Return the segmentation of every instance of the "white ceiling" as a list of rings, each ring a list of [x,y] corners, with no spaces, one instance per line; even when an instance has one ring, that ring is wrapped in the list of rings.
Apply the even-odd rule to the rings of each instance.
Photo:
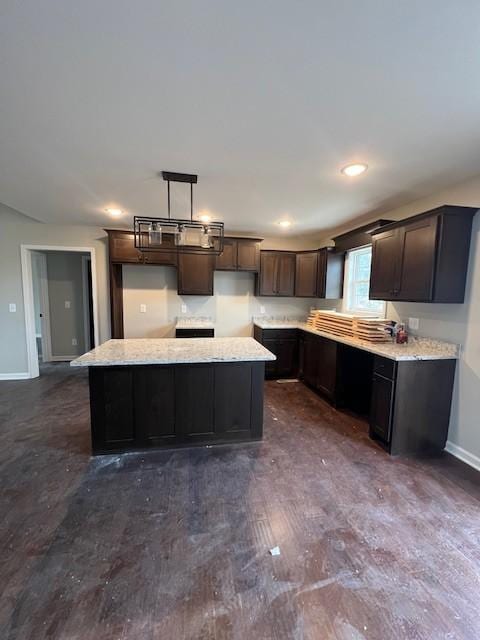
[[[274,222],[290,216],[296,234],[335,226],[369,211],[399,205],[480,172],[480,3],[476,0],[313,0],[309,1],[141,0],[3,0],[0,9],[0,201],[40,221],[117,226],[102,210],[110,204],[129,211],[120,224],[130,224],[130,214],[161,215],[165,214],[165,185],[156,175],[162,169],[199,173],[194,205],[225,221],[228,229],[273,235],[282,232]],[[366,161],[371,168],[362,178],[348,179],[338,172],[349,161]]]

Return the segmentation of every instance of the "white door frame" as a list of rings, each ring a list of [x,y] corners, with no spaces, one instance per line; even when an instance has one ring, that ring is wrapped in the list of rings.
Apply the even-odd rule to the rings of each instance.
[[[22,282],[23,288],[25,323],[27,356],[28,366],[28,378],[34,378],[39,376],[38,350],[37,349],[35,325],[35,314],[33,296],[32,263],[32,251],[53,251],[89,253],[91,261],[93,310],[94,334],[95,345],[99,345],[99,333],[97,293],[97,278],[95,248],[89,247],[83,247],[40,245],[25,245],[21,244],[21,251]]]
[[[48,283],[47,262],[47,258],[45,253],[37,251],[31,251],[32,260],[35,256],[38,260],[39,291],[41,311],[42,315],[41,324],[42,362],[50,362],[52,358],[51,341],[50,312],[49,301]]]
[[[84,341],[85,349],[90,343],[90,314],[89,294],[88,271],[88,263],[91,263],[91,256],[84,255],[82,258],[82,289],[83,311],[84,337]]]

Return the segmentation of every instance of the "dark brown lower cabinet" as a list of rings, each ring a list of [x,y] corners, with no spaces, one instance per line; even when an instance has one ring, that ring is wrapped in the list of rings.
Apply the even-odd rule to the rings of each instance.
[[[93,454],[121,451],[138,450],[157,447],[223,443],[261,439],[263,428],[263,396],[264,362],[240,362],[232,363],[94,367],[89,367],[92,443]]]
[[[305,333],[302,358],[303,362],[303,379],[309,386],[325,395],[335,403],[337,398],[337,355],[338,343],[329,339],[309,333]]]
[[[269,379],[285,378],[296,377],[298,370],[298,331],[295,329],[264,329],[254,326],[254,338],[264,346],[276,356],[276,361],[267,361],[265,364],[265,377]]]
[[[198,338],[203,337],[214,338],[214,328],[176,328],[175,337],[178,338]]]
[[[444,449],[447,440],[452,396],[456,364],[456,360],[436,360],[392,361],[375,355],[370,413],[370,436],[375,439],[391,454],[426,453],[435,453]]]

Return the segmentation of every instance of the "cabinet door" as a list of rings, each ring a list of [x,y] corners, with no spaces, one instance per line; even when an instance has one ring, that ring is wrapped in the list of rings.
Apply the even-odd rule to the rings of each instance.
[[[199,441],[214,435],[215,431],[214,423],[215,417],[214,400],[215,392],[215,365],[191,365],[179,366],[175,368],[176,423],[176,430],[183,440],[192,442]]]
[[[296,253],[278,253],[277,255],[276,291],[276,295],[281,296],[294,296],[295,276]]]
[[[230,238],[224,238],[224,248],[223,253],[216,258],[215,270],[237,270],[237,263],[238,243],[236,239]]]
[[[405,226],[399,229],[401,251],[399,285],[395,293],[395,299],[409,301],[430,302],[433,297],[433,293],[436,247],[438,217],[431,217]]]
[[[138,366],[140,367],[132,367],[134,378],[135,414],[136,434],[136,443],[140,446],[161,446],[174,442],[178,436],[175,427],[175,392],[174,371],[173,367]]]
[[[399,229],[393,229],[373,236],[372,243],[372,260],[370,280],[370,290],[369,295],[370,299],[389,300],[394,299],[398,285],[398,276],[400,256]]]
[[[128,263],[136,263],[143,262],[144,256],[142,252],[135,248],[134,239],[134,234],[129,232],[117,231],[108,231],[109,241],[109,257],[111,262]]]
[[[111,450],[119,450],[132,447],[136,444],[134,410],[132,367],[90,367],[89,372],[91,412],[92,446],[94,452],[99,453]]]
[[[178,295],[196,295],[213,296],[214,256],[199,254],[179,253],[178,258]]]
[[[376,374],[373,376],[372,391],[372,396],[370,414],[370,429],[373,434],[380,438],[386,443],[390,442],[393,417],[394,381]]]
[[[318,251],[312,251],[314,252],[302,253],[298,253],[296,256],[295,281],[295,297],[316,297],[317,293]]]
[[[277,269],[277,254],[272,251],[260,251],[260,258],[259,289],[258,294],[262,296],[273,296],[277,295],[276,290],[277,283],[276,279]]]
[[[304,341],[303,364],[303,380],[309,385],[316,388],[317,384],[318,372],[319,342],[320,338],[312,334],[306,334]]]
[[[253,240],[239,239],[237,242],[237,269],[241,271],[251,271],[256,272],[259,270],[260,262],[260,252],[259,243]]]
[[[316,386],[317,389],[334,400],[336,393],[337,365],[337,342],[319,336],[318,341],[318,362]]]
[[[265,366],[266,377],[273,378],[289,377],[295,375],[297,367],[297,339],[267,339],[263,341],[264,346],[270,351],[276,355],[277,359],[274,361],[266,361]]]
[[[326,296],[327,267],[327,263],[328,257],[327,249],[322,249],[318,251],[317,264],[317,296],[320,298],[325,298]]]
[[[144,262],[148,264],[173,266],[177,266],[177,252],[174,241],[173,235],[169,234],[163,234],[162,243],[163,251],[144,251]],[[167,251],[167,249],[171,249],[171,251]]]

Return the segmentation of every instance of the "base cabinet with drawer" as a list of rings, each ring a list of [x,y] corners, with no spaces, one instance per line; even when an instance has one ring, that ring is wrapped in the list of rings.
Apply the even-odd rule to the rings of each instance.
[[[375,355],[373,368],[372,389],[370,412],[370,436],[377,441],[391,454],[426,453],[435,453],[444,449],[447,439],[456,364],[456,360],[427,360],[395,361]]]
[[[264,329],[254,326],[254,338],[264,346],[276,356],[276,361],[267,361],[265,364],[265,377],[269,379],[286,378],[296,377],[298,370],[298,333],[297,329]]]

